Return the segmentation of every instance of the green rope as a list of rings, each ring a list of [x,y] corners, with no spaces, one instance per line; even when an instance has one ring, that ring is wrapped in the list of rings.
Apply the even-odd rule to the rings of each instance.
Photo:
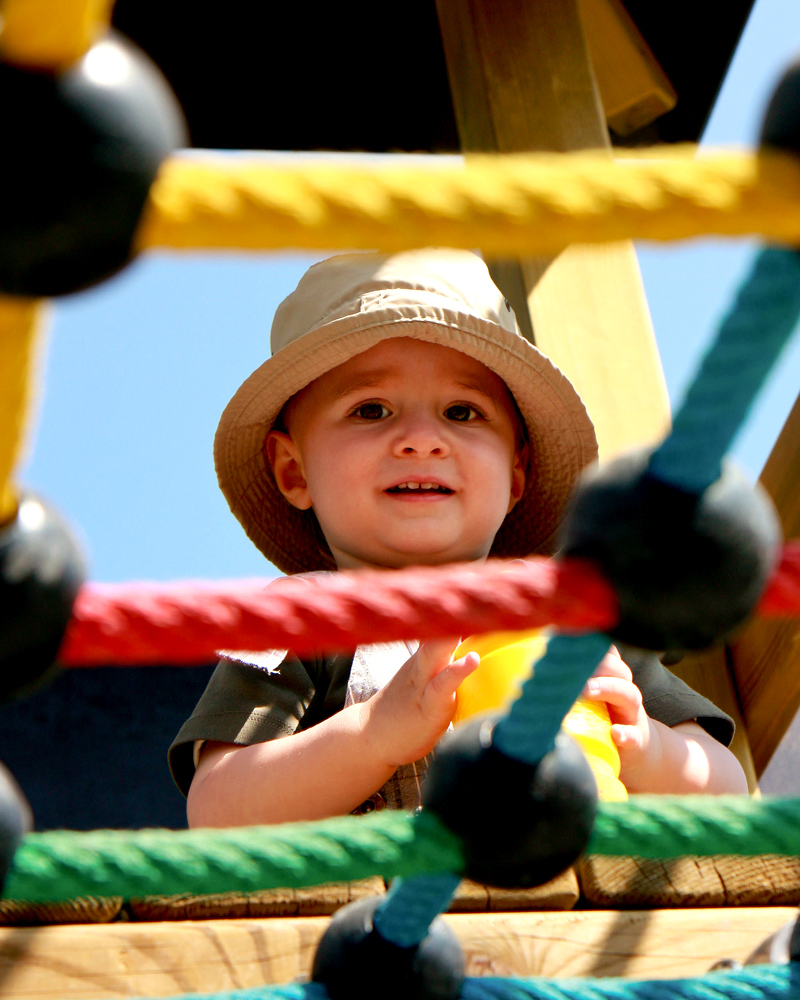
[[[766,854],[800,856],[800,799],[753,799],[743,796],[647,796],[641,795],[627,802],[610,802],[601,804],[587,853],[620,856],[634,855],[649,858],[672,858],[686,855],[705,856],[726,854],[748,856]]]
[[[185,893],[200,894],[320,885],[327,882],[356,880],[378,874],[390,878],[463,871],[463,858],[458,839],[431,813],[412,814],[396,811],[386,811],[366,817],[344,817],[312,823],[221,830],[169,831],[165,830],[72,832],[58,831],[27,835],[16,855],[5,886],[5,897],[33,902],[60,901],[86,895],[136,897]],[[749,856],[768,854],[800,856],[800,799],[751,799],[742,796],[706,797],[638,796],[626,803],[601,803],[588,853],[662,858],[730,854]]]
[[[328,882],[356,880],[380,874],[387,878],[462,870],[463,859],[457,838],[433,815],[386,811],[365,817],[342,817],[318,822],[217,830],[170,831],[166,830],[72,832],[56,831],[27,835],[16,854],[2,894],[7,898],[34,902],[61,901],[85,895],[136,898],[149,895],[202,894],[231,891],[250,892],[274,888],[314,886]]]
[[[461,1000],[795,1000],[800,994],[800,963],[790,963],[786,965],[757,965],[733,972],[716,972],[699,977],[675,980],[585,979],[550,980],[541,978],[469,978],[463,983]],[[309,983],[259,987],[208,994],[186,994],[173,1000],[328,1000],[327,990],[319,984]]]

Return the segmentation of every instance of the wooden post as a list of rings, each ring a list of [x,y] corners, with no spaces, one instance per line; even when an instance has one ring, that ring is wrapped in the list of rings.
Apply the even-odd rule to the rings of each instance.
[[[583,31],[578,0],[436,0],[457,122],[464,152],[600,149],[610,149],[605,117]],[[668,398],[634,251],[630,242],[594,247],[572,246],[554,261],[535,259],[489,263],[493,276],[513,305],[524,333],[565,372],[580,393],[596,426],[602,459],[631,447],[651,443],[663,435],[669,423]],[[723,656],[711,661],[685,663],[681,671],[689,683],[738,717],[738,695]],[[745,733],[740,729],[737,753],[754,788],[755,774]]]
[[[610,148],[607,128],[582,29],[577,0],[438,0],[438,11],[461,142],[464,151],[517,151]],[[602,455],[606,457],[625,448],[657,439],[668,425],[668,399],[635,256],[630,243],[593,247],[572,247],[553,262],[540,259],[491,263],[492,274],[514,307],[524,332],[568,375],[583,398],[596,425]]]

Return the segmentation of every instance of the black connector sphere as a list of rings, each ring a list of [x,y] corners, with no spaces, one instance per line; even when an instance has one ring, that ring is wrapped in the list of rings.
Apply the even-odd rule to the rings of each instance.
[[[85,576],[83,561],[79,547],[70,529],[54,508],[30,493],[21,498],[16,519],[0,531],[0,702],[22,696],[46,681],[54,668],[56,657],[72,612],[73,603]]]
[[[771,98],[764,116],[760,139],[761,145],[770,147],[793,153],[800,153],[800,61],[796,61],[788,67],[778,84]]]
[[[7,768],[0,763],[0,893],[1,893],[16,851],[24,835],[32,829],[33,821],[30,807],[21,790]]]
[[[616,590],[621,620],[609,633],[615,639],[642,648],[673,653],[706,648],[726,638],[751,615],[778,560],[782,533],[771,500],[759,486],[752,487],[738,470],[725,464],[721,477],[698,497],[654,479],[647,471],[649,452],[637,452],[588,471],[581,479],[562,526],[559,549],[563,555],[592,561]]]
[[[381,896],[354,902],[337,911],[319,943],[312,967],[312,981],[324,984],[332,1000],[375,1000],[376,994],[384,1000],[455,1000],[459,997],[465,974],[465,959],[460,945],[454,934],[441,918],[434,920],[425,939],[418,946],[406,948],[388,942],[373,928],[373,915],[382,901]]]
[[[166,82],[154,64],[135,46],[112,33],[93,46],[77,63],[57,74],[0,63],[0,98],[3,108],[3,155],[0,161],[0,182],[5,196],[0,218],[0,293],[25,296],[54,296],[85,288],[115,273],[132,258],[134,234],[159,166],[173,149],[186,143],[186,131],[180,107]]]
[[[492,737],[496,716],[481,716],[462,724],[440,744],[423,788],[423,805],[437,814],[446,825],[462,839],[466,862],[464,874],[475,881],[499,887],[514,888],[537,886],[549,881],[570,866],[581,855],[590,837],[597,808],[597,786],[590,767],[578,745],[563,732],[558,734],[554,748],[535,767],[512,759],[493,746]]]

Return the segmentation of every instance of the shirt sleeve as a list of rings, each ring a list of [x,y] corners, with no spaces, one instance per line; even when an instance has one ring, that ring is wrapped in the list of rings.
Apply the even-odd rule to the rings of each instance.
[[[225,657],[220,661],[190,718],[184,723],[169,750],[169,764],[174,779],[183,793],[187,794],[194,773],[193,748],[195,740],[210,740],[241,745],[248,745],[294,734],[314,698],[316,690],[315,680],[309,667],[289,652],[276,667],[263,667]]]
[[[184,723],[169,750],[169,764],[174,780],[185,796],[194,775],[194,746],[197,741],[214,741],[244,746],[288,736],[317,724],[343,708],[352,654],[338,654],[303,660],[290,652],[271,653],[231,654],[220,661],[190,718]]]
[[[642,693],[644,708],[650,717],[670,727],[689,721],[695,721],[713,737],[725,746],[730,746],[734,733],[734,724],[732,719],[709,700],[698,693],[664,666],[656,654],[617,643],[622,658],[631,668],[634,681]]]

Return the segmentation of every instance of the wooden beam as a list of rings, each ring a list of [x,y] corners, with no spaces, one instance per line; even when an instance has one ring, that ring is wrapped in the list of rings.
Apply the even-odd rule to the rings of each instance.
[[[327,916],[254,919],[54,926],[38,928],[0,928],[0,996],[17,1000],[91,1000],[215,992],[289,982],[308,975],[317,943],[328,924]],[[770,934],[797,916],[793,907],[742,908],[614,912],[592,911],[447,915],[446,919],[465,948],[468,975],[539,976],[617,976],[668,978],[704,974],[720,957],[745,961]]]
[[[748,624],[731,648],[732,667],[757,773],[763,772],[800,706],[800,618],[769,621],[757,619]],[[800,400],[799,396],[763,469],[760,481],[775,502],[786,539],[800,537]]]
[[[437,4],[454,106],[464,151],[516,151],[609,148],[608,134],[581,23],[577,0],[438,0]],[[664,432],[668,422],[668,399],[638,268],[630,243],[596,247],[572,247],[553,262],[541,259],[490,263],[493,274],[515,309],[524,332],[571,378],[595,421],[602,454],[606,457],[630,446],[654,440]]]
[[[608,125],[618,135],[623,137],[650,123],[674,107],[677,101],[677,93],[620,0],[580,0],[580,11],[587,43]]]

